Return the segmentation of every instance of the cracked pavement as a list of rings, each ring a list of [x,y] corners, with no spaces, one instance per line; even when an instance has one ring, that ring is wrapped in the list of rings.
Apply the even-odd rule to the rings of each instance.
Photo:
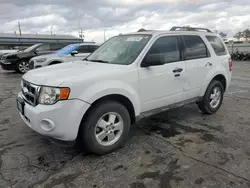
[[[171,110],[143,120],[132,126],[130,137],[125,147],[108,155],[102,156],[87,155],[74,148],[62,148],[51,143],[43,137],[33,131],[21,121],[16,108],[16,95],[20,89],[20,74],[0,70],[0,187],[27,188],[71,188],[76,187],[91,188],[95,187],[106,188],[161,188],[190,187],[216,188],[221,187],[250,188],[250,69],[250,62],[235,62],[233,64],[233,77],[231,85],[224,98],[223,104],[217,113],[211,116],[203,115],[194,104]]]

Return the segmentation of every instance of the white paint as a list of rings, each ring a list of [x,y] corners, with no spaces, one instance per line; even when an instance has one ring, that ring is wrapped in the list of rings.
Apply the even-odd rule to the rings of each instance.
[[[147,34],[153,34],[150,40],[132,64],[128,65],[122,65],[81,61],[45,67],[41,69],[33,70],[24,75],[22,78],[36,85],[41,85],[61,87],[70,87],[70,100],[60,101],[53,105],[38,105],[35,107],[26,104],[24,110],[26,116],[30,119],[30,123],[24,120],[30,127],[41,134],[63,140],[74,140],[77,135],[81,120],[88,108],[97,100],[108,95],[117,94],[124,96],[131,102],[134,108],[135,115],[137,116],[144,112],[180,102],[186,100],[196,97],[202,97],[211,81],[216,75],[221,74],[225,76],[227,84],[226,89],[229,86],[232,74],[229,70],[228,64],[229,54],[222,56],[216,56],[210,44],[206,40],[205,35],[215,35],[211,33],[201,32],[156,32],[152,33],[148,32]],[[145,68],[141,68],[141,63],[153,43],[161,36],[178,35],[184,34],[199,35],[206,43],[211,55],[210,58],[176,62]],[[49,119],[55,123],[55,129],[47,133],[41,129],[39,123],[42,118]],[[179,77],[175,77],[173,70],[178,67],[183,69]],[[204,67],[208,61],[213,65]]]

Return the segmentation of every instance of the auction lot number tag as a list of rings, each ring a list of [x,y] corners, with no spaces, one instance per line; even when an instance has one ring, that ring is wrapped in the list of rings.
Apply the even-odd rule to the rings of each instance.
[[[138,42],[142,40],[141,39],[144,37],[129,37],[129,39],[128,37],[126,41],[134,42]]]

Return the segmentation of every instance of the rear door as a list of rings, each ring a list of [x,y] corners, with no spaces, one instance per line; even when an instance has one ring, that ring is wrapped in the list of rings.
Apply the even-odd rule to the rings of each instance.
[[[225,45],[222,41],[218,36],[206,36],[206,38],[212,47],[214,51],[215,55],[215,57],[214,58],[224,66],[226,70],[229,70],[228,63],[230,56],[230,55]]]
[[[182,37],[184,52],[184,58],[186,66],[185,82],[184,87],[184,100],[190,99],[196,97],[200,96],[200,92],[203,87],[205,77],[210,69],[211,69],[212,63],[211,61],[210,63],[210,53],[206,45],[201,37],[197,35],[183,35]]]

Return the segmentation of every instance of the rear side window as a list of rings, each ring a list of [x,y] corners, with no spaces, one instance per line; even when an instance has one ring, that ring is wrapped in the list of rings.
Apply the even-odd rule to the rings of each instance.
[[[190,35],[188,36],[183,36],[183,40],[184,42],[185,48],[184,52],[185,60],[197,59],[201,58],[205,58],[209,56],[209,54],[206,46],[202,39],[198,36]]]
[[[206,36],[207,40],[209,41],[217,56],[219,56],[226,55],[227,53],[224,45],[220,38],[216,36]]]
[[[174,36],[165,36],[167,37],[162,37],[156,40],[155,42],[150,49],[147,55],[160,56],[162,63],[162,64],[167,63],[178,61],[180,61],[180,52],[178,42],[178,37]]]

